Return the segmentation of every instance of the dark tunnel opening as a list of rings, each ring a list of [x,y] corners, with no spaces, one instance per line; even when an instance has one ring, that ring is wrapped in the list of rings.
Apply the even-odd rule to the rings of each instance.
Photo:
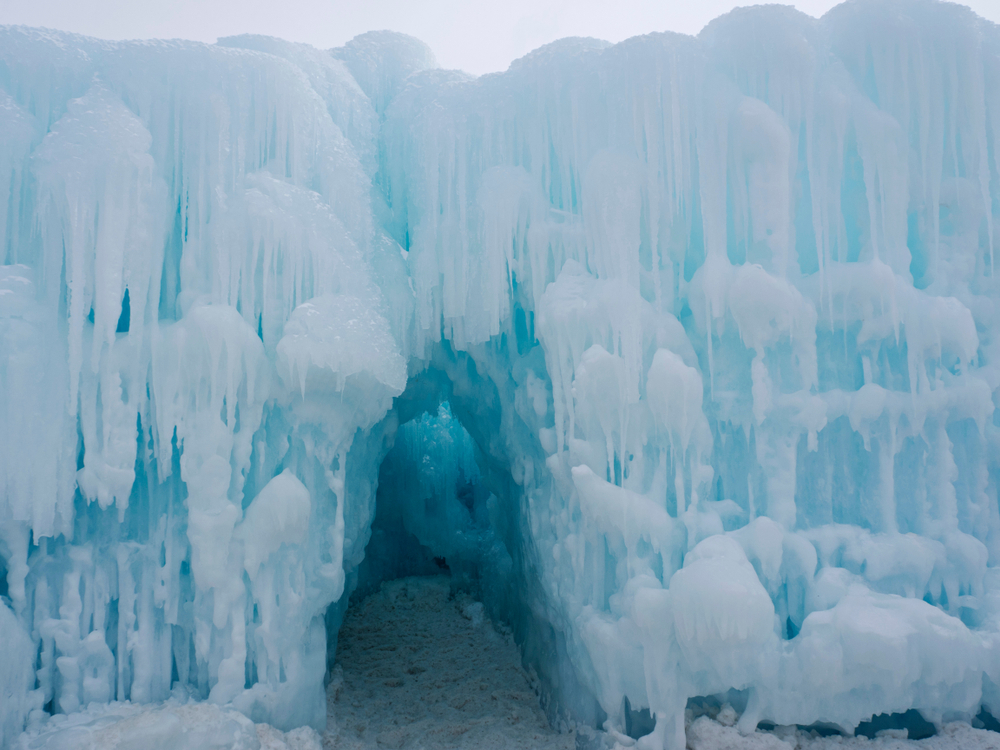
[[[499,401],[494,384],[478,376],[471,358],[451,355],[443,366],[432,366],[413,375],[386,418],[386,450],[378,471],[375,509],[362,562],[348,573],[347,599],[333,604],[327,614],[328,660],[333,667],[337,630],[346,608],[377,591],[384,582],[406,577],[448,575],[454,592],[461,591],[483,602],[491,619],[517,630],[520,610],[524,609],[522,546],[518,490],[503,460],[488,454],[488,435],[499,426]],[[478,385],[478,390],[493,390],[492,398],[455,393],[454,370]]]
[[[453,588],[481,598],[483,578],[507,583],[514,565],[510,553],[496,532],[501,523],[500,499],[485,486],[475,453],[481,453],[446,401],[433,409],[399,426],[394,445],[380,466],[375,513],[364,559],[357,571],[357,583],[350,600],[355,603],[376,591],[384,581],[413,576],[450,575]]]
[[[346,595],[331,605],[326,615],[328,679],[335,668],[339,631],[346,613],[386,584],[413,576],[448,576],[452,596],[466,596],[482,603],[488,619],[513,635],[525,673],[531,674],[536,697],[552,727],[566,727],[567,719],[598,728],[606,717],[591,693],[583,687],[567,656],[565,638],[544,615],[548,604],[525,540],[528,534],[524,492],[511,473],[510,457],[498,449],[502,398],[496,383],[480,374],[471,355],[451,352],[444,343],[436,353],[431,365],[410,377],[404,392],[396,398],[388,419],[387,448],[379,469],[374,513],[363,561],[347,574]]]

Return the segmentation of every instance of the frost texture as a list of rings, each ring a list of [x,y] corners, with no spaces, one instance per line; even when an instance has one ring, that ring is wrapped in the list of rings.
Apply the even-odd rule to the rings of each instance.
[[[1000,31],[957,5],[854,0],[816,20],[777,5],[733,11],[694,37],[657,33],[611,46],[593,39],[563,39],[481,79],[438,69],[425,44],[382,31],[327,52],[263,37],[232,37],[212,46],[185,42],[113,43],[42,30],[0,28],[0,733],[8,745],[27,719],[113,701],[207,700],[283,730],[325,723],[324,672],[351,591],[407,566],[405,549],[447,558],[454,575],[479,587],[491,617],[506,619],[539,677],[549,711],[624,732],[625,706],[649,708],[657,726],[639,745],[681,749],[688,698],[746,690],[741,726],[829,723],[849,729],[875,714],[919,709],[934,722],[1000,708],[1000,453],[997,252],[1000,209]]]

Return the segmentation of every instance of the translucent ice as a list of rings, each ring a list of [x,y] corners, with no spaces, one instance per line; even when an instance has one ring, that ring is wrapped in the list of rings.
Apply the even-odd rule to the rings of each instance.
[[[588,722],[622,738],[642,708],[656,727],[638,745],[681,750],[689,699],[718,695],[745,705],[737,727],[824,723],[850,730],[875,715],[919,710],[934,724],[1000,710],[1000,416],[1000,295],[995,267],[1000,194],[1000,31],[961,7],[927,0],[850,0],[817,20],[780,5],[735,10],[695,37],[656,33],[612,45],[593,39],[563,39],[481,79],[438,68],[425,44],[392,32],[370,32],[333,51],[250,35],[210,44],[106,41],[42,30],[0,27],[0,746],[87,724],[88,737],[112,720],[174,732],[178,711],[216,711],[251,743],[262,742],[233,711],[282,731],[325,723],[324,680],[351,592],[373,590],[384,576],[450,570],[454,585],[477,589],[489,618],[510,624],[552,720]]]

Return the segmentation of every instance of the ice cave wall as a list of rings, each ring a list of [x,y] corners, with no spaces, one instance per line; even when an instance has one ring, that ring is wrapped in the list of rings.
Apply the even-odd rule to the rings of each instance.
[[[105,41],[21,27],[0,28],[0,290],[0,743],[11,740],[31,711],[72,712],[95,700],[159,701],[174,693],[224,703],[284,728],[323,721],[326,653],[366,553],[383,459],[420,473],[414,447],[458,419],[475,444],[442,456],[438,478],[387,472],[402,494],[439,479],[438,505],[400,510],[421,543],[477,568],[490,607],[511,621],[557,715],[622,726],[624,698],[657,718],[644,746],[684,747],[682,712],[689,696],[746,690],[745,724],[831,722],[849,728],[874,714],[917,708],[934,718],[1000,708],[1000,515],[998,497],[996,217],[1000,216],[1000,30],[957,5],[848,1],[817,21],[780,5],[733,11],[695,37],[655,33],[618,44],[574,38],[543,47],[494,76],[439,70],[424,44],[382,31],[327,52],[263,37],[236,37],[213,44]],[[473,467],[488,492],[481,517],[495,555],[455,541],[453,483]]]

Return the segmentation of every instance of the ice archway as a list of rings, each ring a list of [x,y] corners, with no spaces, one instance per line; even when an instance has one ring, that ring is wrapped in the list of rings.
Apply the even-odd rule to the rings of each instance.
[[[321,721],[326,652],[369,543],[380,467],[412,417],[445,400],[471,436],[471,454],[441,453],[440,466],[479,471],[492,493],[496,554],[484,567],[491,605],[516,625],[527,659],[541,675],[552,714],[621,727],[624,705],[649,708],[657,726],[643,744],[683,748],[681,713],[689,696],[747,690],[743,724],[832,722],[850,728],[874,714],[919,709],[934,719],[998,706],[998,502],[996,221],[1000,203],[1000,31],[958,6],[921,2],[845,2],[817,21],[782,6],[733,11],[696,38],[657,33],[611,46],[592,39],[564,39],[482,79],[437,69],[424,44],[392,33],[370,33],[330,52],[261,37],[235,37],[211,46],[184,42],[112,43],[23,27],[0,30],[0,596],[1,737],[8,740],[32,710],[72,712],[92,701],[159,701],[174,691],[233,706],[283,728]]]

